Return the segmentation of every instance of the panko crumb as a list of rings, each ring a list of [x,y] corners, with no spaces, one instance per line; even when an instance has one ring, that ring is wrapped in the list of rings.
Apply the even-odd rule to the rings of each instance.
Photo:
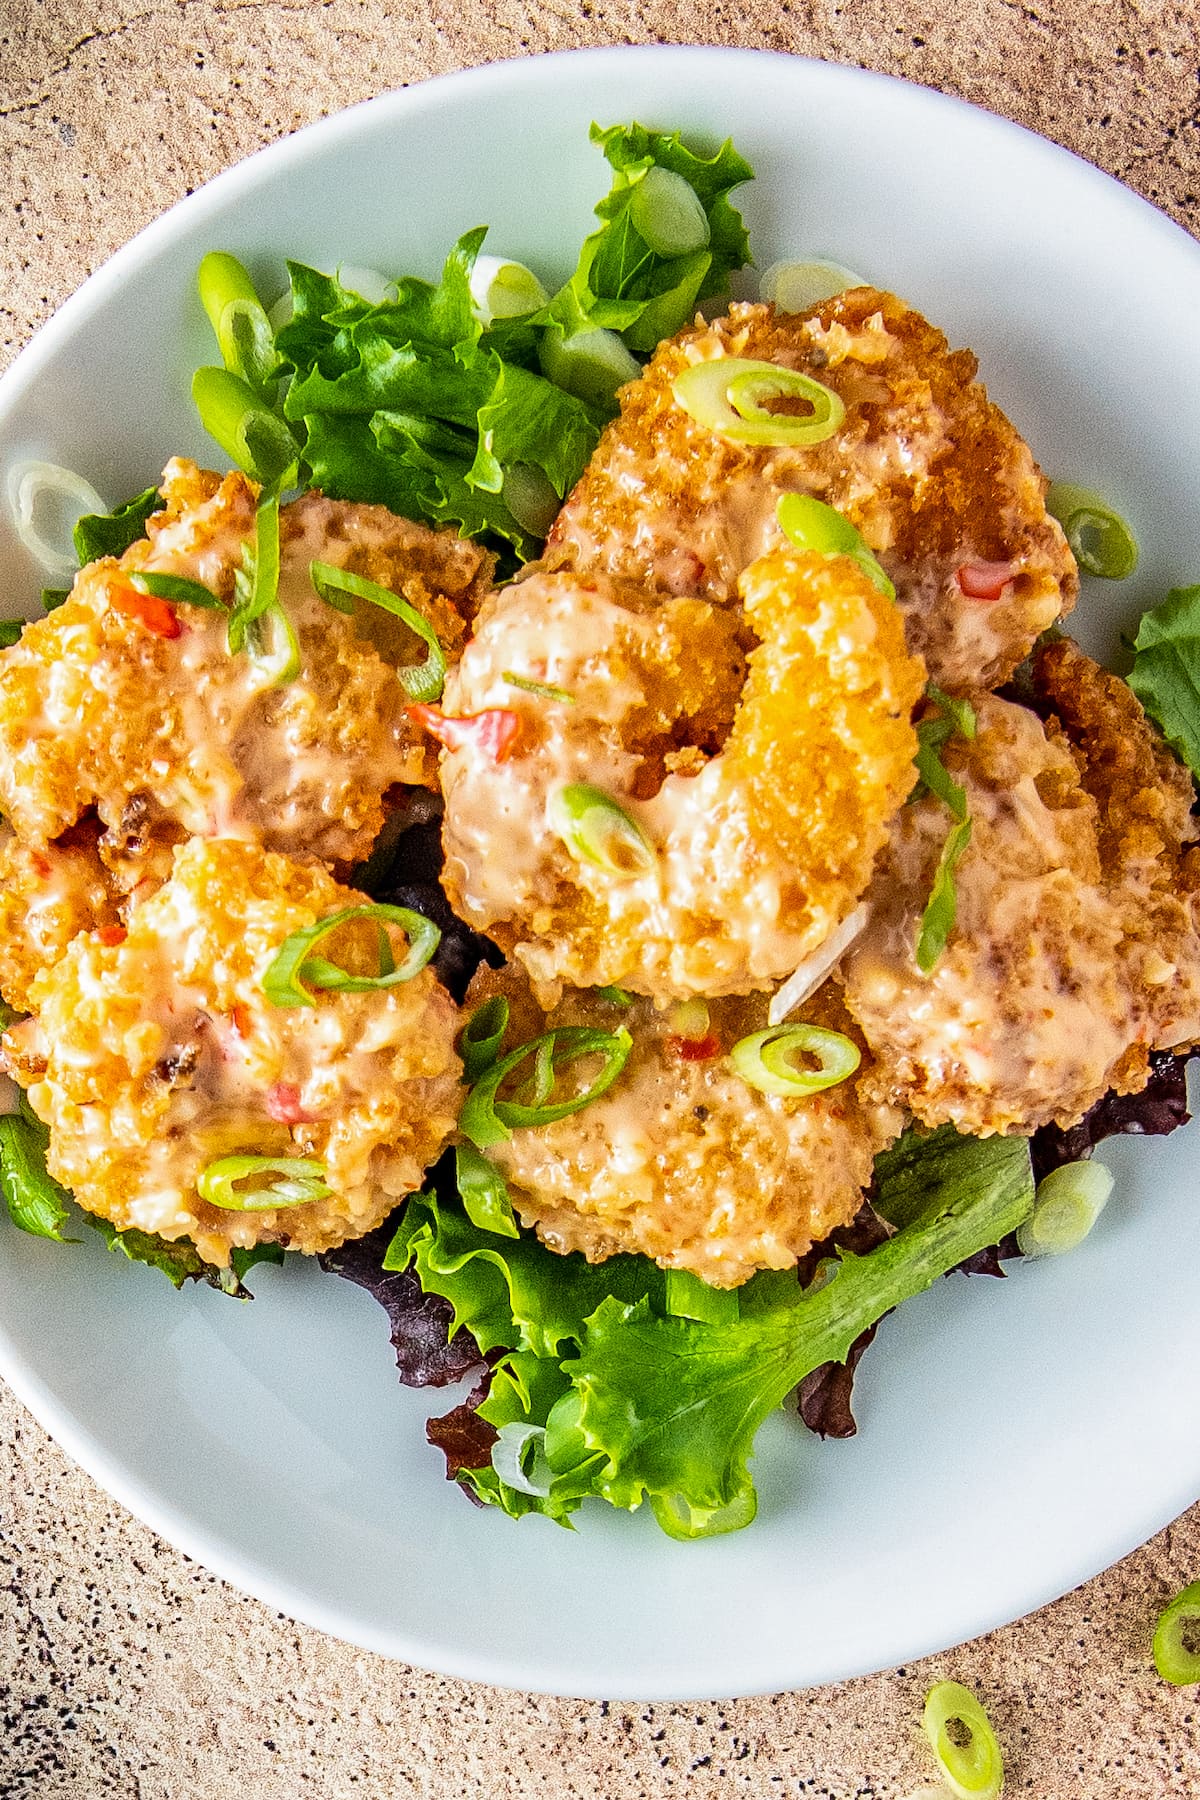
[[[768,1096],[743,1081],[727,1058],[738,1039],[767,1025],[765,999],[711,1001],[705,1036],[680,1036],[671,1016],[642,999],[623,1009],[593,993],[568,992],[548,1016],[534,1006],[523,973],[511,967],[479,972],[467,1000],[475,1005],[500,992],[513,1006],[506,1049],[560,1024],[630,1030],[634,1048],[615,1086],[579,1111],[544,1127],[514,1129],[510,1139],[487,1152],[505,1174],[520,1220],[560,1255],[577,1250],[594,1263],[623,1252],[646,1254],[664,1267],[690,1270],[714,1287],[737,1287],[758,1270],[790,1268],[805,1251],[855,1216],[871,1179],[874,1156],[900,1134],[901,1112],[857,1095],[854,1079],[802,1100]],[[861,1040],[834,994],[828,990],[803,1010],[803,1016]]]
[[[428,968],[390,989],[363,993],[318,991],[315,1006],[277,1007],[262,992],[263,975],[286,937],[365,897],[337,884],[324,869],[232,840],[193,841],[176,852],[172,877],[155,895],[130,909],[127,932],[85,931],[30,984],[35,1017],[11,1028],[4,1038],[6,1064],[51,1132],[47,1166],[87,1210],[126,1228],[193,1240],[204,1259],[225,1267],[232,1248],[270,1242],[312,1254],[368,1232],[420,1181],[454,1126],[460,1097],[456,1007]],[[326,1168],[331,1195],[299,1206],[246,1212],[220,1210],[197,1197],[196,1178],[216,1158],[241,1154],[318,1159]],[[335,951],[343,965],[363,974],[378,963],[375,927],[343,927]]]
[[[1026,444],[976,380],[977,360],[968,350],[951,351],[943,334],[892,294],[858,286],[799,316],[759,304],[735,303],[726,317],[681,333],[658,349],[641,378],[621,390],[621,408],[551,530],[545,565],[632,581],[657,592],[695,593],[717,602],[734,597],[742,569],[781,540],[774,509],[782,492],[810,492],[848,516],[892,577],[912,648],[947,692],[994,688],[1009,677],[1044,629],[1074,605],[1079,579],[1062,531],[1044,509],[1045,482]],[[676,402],[671,386],[685,368],[723,357],[763,360],[805,372],[835,391],[846,405],[845,420],[831,438],[807,448],[741,446],[701,426]]]
[[[335,503],[311,492],[282,511],[280,600],[298,635],[303,666],[295,680],[280,686],[247,656],[227,650],[227,612],[244,548],[253,537],[257,490],[241,473],[219,478],[176,460],[163,476],[164,509],[120,560],[102,559],[81,572],[65,605],[26,628],[16,646],[0,654],[0,807],[23,838],[46,844],[94,805],[105,828],[99,850],[129,889],[150,872],[162,875],[163,852],[188,835],[237,835],[283,852],[348,863],[365,856],[384,819],[384,795],[391,786],[436,783],[435,750],[405,714],[409,701],[393,662],[420,660],[425,648],[400,622],[363,605],[353,619],[321,603],[307,579],[314,557],[362,573],[406,597],[431,622],[452,657],[491,574],[491,557],[448,531],[435,532],[374,507]],[[221,608],[157,603],[150,626],[127,577],[138,569],[180,576],[205,584],[224,604]]]

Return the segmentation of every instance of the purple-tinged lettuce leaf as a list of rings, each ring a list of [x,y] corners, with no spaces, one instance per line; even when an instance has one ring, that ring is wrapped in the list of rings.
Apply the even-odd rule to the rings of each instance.
[[[1151,1075],[1143,1091],[1123,1096],[1112,1091],[1098,1101],[1078,1124],[1065,1130],[1053,1125],[1042,1127],[1034,1134],[1031,1145],[1035,1177],[1039,1181],[1057,1166],[1088,1158],[1098,1143],[1113,1135],[1165,1135],[1189,1122],[1186,1081],[1186,1065],[1196,1051],[1177,1053],[1165,1049],[1150,1052]]]
[[[367,1289],[386,1311],[401,1382],[410,1387],[445,1386],[481,1372],[485,1366],[478,1346],[468,1330],[450,1337],[453,1312],[445,1300],[433,1293],[424,1293],[415,1275],[384,1267],[384,1255],[394,1235],[394,1227],[388,1221],[366,1236],[320,1255],[321,1267]]]

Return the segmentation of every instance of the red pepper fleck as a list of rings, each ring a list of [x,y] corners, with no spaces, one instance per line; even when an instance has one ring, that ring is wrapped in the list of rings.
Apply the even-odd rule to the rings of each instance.
[[[710,1034],[700,1038],[690,1038],[672,1035],[666,1039],[666,1048],[682,1060],[691,1061],[709,1060],[721,1054],[722,1045],[719,1039]]]
[[[240,1004],[235,1004],[230,1015],[231,1026],[235,1034],[244,1040],[249,1038],[252,1034],[253,1028],[253,1021],[247,1008]]]
[[[1005,590],[1012,581],[1016,572],[1010,562],[975,562],[962,565],[956,572],[955,578],[962,593],[968,598],[980,601],[995,602],[1002,598]]]
[[[117,925],[100,927],[96,933],[97,940],[105,947],[116,947],[126,940],[127,932],[124,927]]]
[[[182,627],[172,607],[158,596],[143,594],[132,589],[114,587],[109,590],[109,604],[114,611],[136,621],[152,633],[165,639],[174,639],[181,635]]]
[[[289,1125],[305,1122],[312,1122],[313,1116],[303,1108],[298,1088],[293,1084],[280,1081],[273,1084],[266,1095],[266,1110],[269,1117],[276,1122]]]
[[[408,716],[448,749],[473,748],[496,763],[501,763],[507,759],[521,734],[521,719],[519,714],[508,709],[489,709],[474,715],[448,716],[439,707],[426,704],[414,704],[406,708]]]

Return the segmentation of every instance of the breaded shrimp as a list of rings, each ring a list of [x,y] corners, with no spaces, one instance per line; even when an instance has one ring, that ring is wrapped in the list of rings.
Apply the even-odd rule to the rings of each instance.
[[[1191,785],[1156,749],[1132,693],[1069,646],[1038,662],[1043,693],[1056,692],[1085,718],[1094,761],[1084,775],[1058,722],[996,697],[979,698],[976,741],[951,740],[943,752],[945,764],[966,790],[973,835],[956,871],[957,921],[945,949],[927,976],[914,960],[919,924],[950,820],[946,807],[929,795],[902,810],[868,899],[870,922],[841,965],[846,1002],[877,1060],[869,1091],[909,1107],[927,1125],[949,1122],[970,1133],[1028,1132],[1049,1121],[1068,1127],[1108,1090],[1138,1092],[1148,1078],[1148,1050],[1200,1034],[1200,947],[1191,918],[1200,874],[1185,790]],[[1117,720],[1132,754],[1106,763],[1100,745],[1115,750]],[[1112,699],[1125,695],[1108,713],[1090,710],[1099,691]],[[1171,898],[1182,868],[1194,897]]]
[[[130,889],[148,873],[165,874],[164,850],[187,835],[238,835],[282,851],[348,862],[365,855],[384,818],[383,795],[391,785],[435,782],[431,750],[404,713],[409,698],[388,662],[353,620],[320,602],[307,579],[313,557],[352,569],[404,594],[432,623],[451,652],[492,568],[487,554],[453,536],[400,520],[381,508],[331,503],[312,493],[282,511],[280,599],[299,637],[303,668],[286,686],[246,655],[229,653],[225,609],[143,601],[127,580],[138,569],[191,578],[229,604],[244,548],[254,531],[255,492],[240,473],[220,479],[176,461],[163,478],[167,510],[149,520],[147,539],[82,571],[65,605],[26,628],[16,646],[0,655],[0,808],[24,838],[42,844],[58,836],[93,804],[105,828],[100,852]],[[383,643],[398,621],[370,621],[367,628]]]
[[[51,1131],[47,1166],[87,1210],[117,1225],[194,1241],[204,1259],[225,1266],[232,1248],[270,1241],[312,1254],[368,1232],[419,1182],[452,1130],[458,1107],[457,1009],[427,967],[405,983],[371,992],[316,991],[314,1006],[279,1007],[262,990],[263,975],[288,935],[364,898],[336,884],[325,871],[234,840],[193,841],[176,852],[173,876],[155,895],[130,909],[127,934],[84,932],[30,987],[34,1018],[11,1028],[3,1041],[8,1068]],[[317,1160],[326,1172],[330,1194],[287,1208],[230,1212],[199,1199],[196,1180],[212,1161],[236,1154]],[[377,933],[371,924],[345,927],[321,949],[358,973],[378,967]]]
[[[637,611],[569,575],[535,575],[489,599],[446,693],[447,710],[464,716],[502,707],[519,713],[522,735],[503,762],[474,740],[444,756],[446,888],[459,914],[518,958],[548,1001],[558,985],[627,985],[656,999],[761,990],[792,971],[852,909],[869,880],[890,819],[911,788],[916,737],[909,717],[923,685],[923,666],[906,652],[898,612],[852,561],[781,550],[759,560],[741,578],[744,612],[680,597]],[[579,784],[603,791],[636,825],[649,849],[636,869],[600,865],[570,848],[561,826],[561,796]],[[515,672],[561,689],[568,699],[526,694],[506,679]],[[743,660],[740,637],[759,640]]]
[[[115,894],[95,846],[95,833],[82,825],[57,842],[35,848],[7,831],[0,840],[0,997],[20,1013],[30,1010],[29,990],[37,974],[57,963],[73,939],[84,931],[113,930],[120,926]]]
[[[506,1048],[513,1048],[552,1026],[626,1027],[634,1040],[629,1060],[615,1085],[597,1100],[549,1126],[515,1128],[510,1139],[487,1152],[506,1175],[517,1214],[556,1252],[580,1251],[592,1262],[626,1251],[648,1255],[663,1266],[691,1270],[714,1287],[737,1287],[760,1268],[790,1268],[804,1251],[855,1216],[871,1178],[873,1157],[900,1133],[902,1115],[886,1105],[859,1102],[853,1079],[802,1099],[769,1096],[744,1082],[727,1058],[737,1040],[767,1025],[763,999],[711,1001],[707,1021],[681,1035],[673,1018],[642,999],[623,1009],[593,993],[568,992],[547,1018],[531,1005],[522,974],[511,966],[502,971],[480,971],[467,999],[478,1004],[496,992],[510,997],[513,1008]],[[858,1037],[830,988],[803,1010],[806,1018]]]
[[[610,426],[550,533],[545,565],[633,581],[660,592],[729,600],[746,565],[781,540],[774,511],[781,492],[812,493],[851,519],[894,580],[911,650],[924,657],[931,677],[949,692],[989,689],[1006,680],[1044,629],[1075,603],[1078,576],[1063,534],[1044,506],[1045,483],[1026,445],[975,379],[977,360],[966,350],[951,352],[943,335],[894,296],[863,286],[823,302],[806,315],[785,315],[766,305],[734,304],[727,318],[683,332],[659,348],[641,379],[621,390],[621,415]],[[674,398],[672,384],[691,365],[723,357],[763,360],[803,371],[838,393],[846,418],[830,439],[809,448],[766,448],[734,443],[694,420]]]

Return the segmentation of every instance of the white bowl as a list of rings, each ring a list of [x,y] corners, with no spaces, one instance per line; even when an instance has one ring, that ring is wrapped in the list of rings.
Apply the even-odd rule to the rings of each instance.
[[[255,1271],[256,1301],[242,1307],[207,1289],[174,1294],[160,1277],[108,1255],[98,1239],[64,1249],[5,1230],[0,1258],[0,1369],[42,1423],[111,1493],[183,1551],[279,1609],[373,1650],[465,1677],[583,1696],[706,1697],[800,1686],[911,1659],[1014,1618],[1094,1573],[1141,1542],[1200,1495],[1200,1311],[1195,1304],[1195,1126],[1167,1140],[1105,1147],[1118,1190],[1098,1229],[1072,1257],[1015,1267],[1006,1282],[953,1277],[886,1322],[856,1384],[860,1436],[823,1445],[781,1414],[761,1435],[759,1519],[746,1533],[685,1546],[663,1538],[648,1517],[589,1512],[575,1533],[475,1510],[444,1479],[422,1422],[450,1400],[398,1388],[383,1313],[366,1294],[307,1265]],[[328,268],[343,262],[432,275],[460,231],[490,221],[491,247],[564,277],[607,180],[587,125],[634,118],[716,140],[730,133],[760,173],[741,197],[761,266],[787,255],[826,255],[898,291],[979,355],[988,384],[1053,475],[1100,488],[1134,523],[1144,554],[1134,582],[1086,589],[1076,620],[1081,637],[1101,655],[1167,586],[1200,577],[1200,382],[1195,378],[1200,249],[1145,203],[1061,150],[975,109],[884,77],[777,56],[721,50],[595,51],[491,66],[371,101],[261,153],[179,205],[100,270],[39,335],[0,383],[0,477],[19,458],[41,454],[81,469],[111,502],[148,484],[172,452],[212,458],[187,401],[191,369],[211,356],[192,278],[204,250],[234,249],[270,290],[286,253]],[[33,597],[39,581],[3,521],[0,539],[6,593]]]

